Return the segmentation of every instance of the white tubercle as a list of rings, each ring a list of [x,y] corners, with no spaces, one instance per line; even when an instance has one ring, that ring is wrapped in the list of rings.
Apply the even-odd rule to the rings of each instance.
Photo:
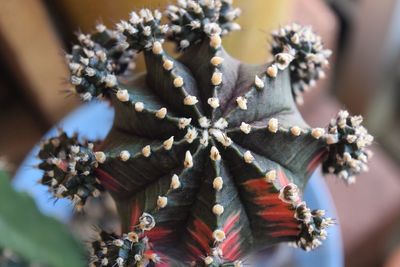
[[[251,125],[244,122],[242,122],[240,126],[240,129],[243,133],[248,134],[249,134],[251,130]]]
[[[208,256],[204,258],[204,262],[207,266],[212,264],[214,260],[213,259],[211,256]]]
[[[272,77],[273,78],[277,76],[278,70],[277,66],[274,64],[272,64],[272,65],[268,67],[266,73],[267,71],[268,76]]]
[[[94,154],[97,162],[100,163],[104,163],[106,159],[106,156],[104,152],[100,151],[96,152]]]
[[[263,89],[265,85],[262,79],[260,78],[256,75],[255,76],[255,84],[258,89]]]
[[[215,57],[211,58],[210,63],[215,66],[218,66],[222,64],[224,60],[222,57],[214,56]]]
[[[208,130],[203,130],[202,135],[200,139],[200,144],[201,144],[205,147],[209,146],[208,145],[208,143],[209,135]]]
[[[214,109],[218,108],[220,106],[219,101],[220,100],[216,97],[211,97],[213,98],[208,98],[207,103]]]
[[[162,208],[166,207],[166,206],[168,202],[168,198],[164,196],[158,196],[157,202],[157,206],[160,208]]]
[[[216,191],[220,191],[222,189],[223,185],[223,181],[222,177],[216,177],[215,179],[214,177],[213,183],[213,187]]]
[[[122,257],[118,257],[116,260],[116,263],[118,267],[123,267],[124,265],[124,259]]]
[[[249,150],[245,152],[243,156],[245,162],[248,163],[252,163],[255,159]]]
[[[172,148],[174,140],[174,136],[172,136],[163,142],[163,146],[165,150],[170,150]]]
[[[311,134],[315,139],[319,139],[321,137],[325,134],[325,130],[322,128],[315,128],[311,130]]]
[[[135,110],[138,112],[142,112],[144,108],[144,104],[141,102],[136,102],[134,106]]]
[[[228,127],[228,123],[226,119],[222,117],[218,119],[213,125],[214,128],[221,129],[226,129],[224,128]]]
[[[167,109],[164,107],[160,109],[155,113],[155,116],[160,119],[164,119],[167,113]]]
[[[213,232],[213,236],[214,240],[218,242],[222,242],[226,237],[225,232],[222,230],[218,229]]]
[[[178,175],[174,174],[171,179],[171,181],[170,188],[173,189],[178,189],[181,185],[180,179],[179,179]]]
[[[185,140],[189,143],[191,143],[197,138],[198,134],[196,129],[194,128],[188,128],[187,132],[184,138],[185,138]]]
[[[85,70],[86,74],[90,77],[93,77],[96,73],[96,72],[93,68],[87,67]]]
[[[191,154],[190,151],[186,151],[185,155],[184,166],[185,168],[189,168],[193,167],[193,159]]]
[[[197,97],[189,95],[187,95],[184,99],[184,105],[196,105],[194,104],[198,103],[198,101]]]
[[[178,127],[181,129],[183,129],[188,126],[191,122],[192,119],[190,118],[180,118],[178,123]]]
[[[116,86],[117,84],[117,79],[115,75],[109,74],[104,78],[103,82],[104,82],[106,87],[110,88]]]
[[[214,72],[211,78],[211,81],[212,85],[217,86],[221,84],[222,82],[222,73],[220,72]]]
[[[223,132],[219,129],[217,129],[213,128],[209,130],[209,133],[216,138],[218,142],[219,142],[226,147],[230,146],[233,142],[232,142],[231,138],[230,138]]]
[[[300,135],[302,131],[300,127],[296,126],[294,126],[290,128],[290,130],[291,134],[295,136],[299,136]]]
[[[217,161],[221,159],[221,156],[218,149],[214,146],[212,146],[210,150],[210,158],[215,161]]]
[[[119,156],[121,157],[119,158],[123,161],[125,161],[129,160],[130,156],[130,155],[129,151],[125,150],[124,150],[122,151],[121,151]]]
[[[168,59],[167,59],[165,60],[164,60],[163,64],[163,68],[168,71],[172,70],[174,66],[174,65],[173,61],[172,61]]]
[[[173,83],[176,88],[182,87],[184,83],[183,78],[180,76],[176,77],[173,82]]]
[[[219,216],[220,215],[224,212],[224,207],[221,205],[219,204],[217,204],[213,206],[212,211],[215,215]]]
[[[273,182],[276,178],[276,170],[272,170],[268,171],[265,175],[265,180],[270,183],[271,182]]]
[[[220,47],[222,42],[221,37],[217,34],[215,34],[210,37],[210,46],[214,48],[215,49],[219,48]]]
[[[278,119],[274,118],[271,118],[268,123],[268,130],[273,133],[276,133],[278,130]]]
[[[247,110],[247,99],[245,97],[241,96],[239,97],[237,97],[236,100],[237,103],[239,108],[243,110]]]
[[[198,121],[200,125],[202,128],[206,128],[210,127],[210,120],[206,117],[204,116],[200,118],[199,117]]]
[[[330,145],[338,143],[339,139],[337,134],[328,134],[326,135],[325,136],[326,142],[329,146]],[[350,143],[351,143],[348,139],[346,140]]]
[[[105,25],[100,23],[96,25],[96,30],[100,33],[104,32],[106,29]]]
[[[153,43],[152,51],[153,53],[158,55],[162,53],[163,51],[162,44],[158,41],[157,41]]]
[[[146,145],[146,146],[142,148],[142,153],[144,157],[149,157],[151,154],[151,149],[150,145]]]

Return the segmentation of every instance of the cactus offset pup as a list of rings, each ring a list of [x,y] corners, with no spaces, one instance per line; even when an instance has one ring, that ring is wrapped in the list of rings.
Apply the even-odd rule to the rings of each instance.
[[[221,37],[241,27],[233,21],[240,15],[240,10],[233,7],[230,0],[180,0],[177,5],[170,5],[164,13],[168,20],[167,24],[161,24],[162,12],[145,9],[130,14],[129,20],[118,23],[115,30],[108,29],[103,25],[97,25],[97,31],[90,35],[78,34],[79,43],[67,57],[75,92],[85,101],[100,99],[110,102],[115,110],[114,124],[106,139],[97,144],[89,141],[80,142],[77,136],[70,137],[63,133],[44,142],[39,153],[44,174],[41,181],[59,198],[64,197],[71,199],[78,208],[82,208],[88,197],[96,197],[107,189],[116,201],[122,224],[122,233],[99,232],[99,240],[92,243],[93,253],[90,259],[91,266],[241,266],[246,257],[267,247],[283,242],[289,242],[307,251],[318,247],[327,236],[326,228],[335,222],[326,217],[323,210],[313,210],[302,201],[301,195],[311,173],[321,162],[324,172],[335,174],[349,184],[355,182],[355,176],[366,170],[370,152],[365,148],[374,141],[361,124],[363,118],[350,116],[347,111],[340,111],[327,128],[310,128],[301,117],[295,103],[302,102],[301,94],[323,76],[330,52],[323,48],[320,38],[308,28],[294,24],[282,28],[272,34],[273,61],[257,66],[245,64],[231,57],[223,48]],[[147,69],[146,73],[134,73],[132,69],[136,53],[143,53]],[[166,41],[175,42],[179,58],[172,57],[163,49]]]

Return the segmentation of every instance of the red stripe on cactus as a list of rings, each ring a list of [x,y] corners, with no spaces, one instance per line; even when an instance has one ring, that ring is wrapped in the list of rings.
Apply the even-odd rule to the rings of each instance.
[[[191,244],[187,243],[186,242],[186,247],[187,247],[189,251],[191,256],[191,260],[197,260],[200,255],[203,255],[203,252],[197,247]]]
[[[300,234],[300,230],[298,229],[285,229],[283,230],[279,230],[273,231],[269,234],[273,237],[296,237]]]
[[[233,229],[236,224],[241,222],[239,222],[240,216],[240,211],[236,213],[228,217],[225,222],[223,228],[224,233],[225,231],[226,237],[226,238],[220,246],[220,248],[222,251],[225,259],[227,259],[231,261],[235,260],[232,256],[240,254],[240,235],[239,235],[241,228],[240,224],[238,229]]]
[[[212,232],[208,225],[198,218],[196,218],[193,222],[193,227],[191,227],[187,230],[192,237],[199,245],[203,250],[205,253],[203,254],[208,254],[210,251],[210,245],[212,238]]]
[[[168,240],[168,236],[172,234],[174,230],[163,227],[158,226],[147,232],[146,231],[146,235],[152,243],[157,243],[159,244]]]
[[[266,221],[263,227],[272,229],[270,233],[271,237],[281,237],[288,236],[286,237],[297,236],[299,233],[298,224],[294,217],[294,211],[290,205],[282,201],[279,197],[279,192],[275,192],[270,189],[275,189],[272,183],[268,183],[262,178],[249,180],[243,183],[244,186],[247,191],[254,194],[252,202],[260,208],[260,211],[256,214]],[[283,170],[277,170],[277,175],[278,183],[283,187],[290,183],[290,182]]]
[[[253,179],[245,181],[243,184],[249,192],[251,192],[257,195],[265,195],[265,191],[266,193],[271,187],[271,185],[266,182],[263,178],[256,178],[258,179]]]
[[[131,230],[133,230],[135,226],[136,224],[137,226],[140,217],[142,213],[138,202],[137,202],[136,198],[135,198],[132,203],[131,214]]]
[[[229,234],[228,234],[226,238],[220,246],[221,249],[223,253],[224,259],[226,259],[230,261],[232,261],[236,260],[235,256],[236,256],[240,254],[240,237],[239,232],[240,234],[240,229],[238,230],[233,231]]]
[[[225,223],[223,227],[223,231],[226,233],[229,233],[232,229],[236,222],[237,223],[239,220],[240,216],[240,212],[239,210],[236,214],[232,215],[227,218]]]
[[[105,188],[111,191],[118,192],[119,192],[125,189],[124,188],[122,184],[120,183],[109,174],[105,171],[101,169],[97,168],[95,171],[95,173],[98,177]]]
[[[224,259],[228,260],[229,261],[234,261],[240,258],[240,243],[238,242],[234,244],[233,247],[228,247],[223,255]]]
[[[283,206],[280,207],[276,209],[272,210],[270,209],[272,208],[258,212],[259,215],[265,219],[267,219],[271,221],[281,221],[287,219],[293,219],[294,213],[293,215],[293,210],[292,212],[287,210],[287,208]]]
[[[280,228],[278,227],[289,229],[289,228],[298,229],[298,224],[294,223],[292,222],[294,221],[290,221],[286,222],[272,222],[265,225],[265,227],[270,228]]]
[[[309,163],[307,166],[307,173],[312,173],[318,166],[322,161],[322,160],[325,156],[327,152],[325,149],[323,150],[317,154],[316,155]]]
[[[262,196],[261,196],[254,198],[254,203],[261,206],[265,205],[266,206],[277,205],[281,204],[282,200],[278,198],[277,198],[275,194],[270,193],[270,194]]]

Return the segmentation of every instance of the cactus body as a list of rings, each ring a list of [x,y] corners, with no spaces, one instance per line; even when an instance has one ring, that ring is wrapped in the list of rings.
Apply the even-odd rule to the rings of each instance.
[[[258,66],[248,65],[233,58],[223,48],[220,37],[240,27],[232,21],[241,13],[226,0],[202,1],[184,1],[167,8],[166,14],[170,22],[165,25],[161,24],[161,12],[144,9],[138,13],[132,12],[129,20],[120,22],[115,32],[100,25],[92,35],[79,35],[79,43],[67,57],[71,71],[71,81],[83,100],[99,98],[109,101],[115,109],[114,125],[106,139],[96,146],[69,139],[63,134],[46,142],[39,155],[43,162],[41,168],[46,171],[42,180],[60,197],[69,197],[81,206],[87,197],[96,195],[105,188],[110,191],[116,202],[121,216],[123,234],[119,235],[102,232],[100,240],[93,243],[94,252],[90,262],[96,266],[153,266],[158,264],[204,266],[241,266],[241,261],[252,253],[281,242],[290,242],[304,250],[317,248],[327,236],[326,228],[334,223],[332,219],[326,218],[323,210],[311,210],[301,199],[303,189],[312,171],[322,162],[325,171],[337,174],[349,183],[354,181],[354,175],[364,170],[370,153],[364,148],[372,142],[372,138],[360,124],[362,119],[341,112],[328,128],[311,128],[305,123],[297,109],[295,100],[305,88],[323,76],[322,67],[327,64],[328,50],[323,49],[320,39],[308,28],[292,25],[283,28],[273,34],[273,46],[274,61]],[[144,53],[147,70],[144,74],[125,75],[135,53]],[[174,41],[181,56],[173,59],[162,47],[165,40]]]

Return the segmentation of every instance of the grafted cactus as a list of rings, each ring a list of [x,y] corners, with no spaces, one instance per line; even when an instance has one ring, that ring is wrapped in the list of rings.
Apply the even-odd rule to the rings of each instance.
[[[337,174],[348,183],[354,182],[354,176],[364,170],[370,154],[366,149],[373,139],[360,124],[362,117],[351,117],[343,110],[327,129],[308,127],[297,109],[294,97],[299,98],[302,91],[322,76],[330,52],[323,49],[320,39],[308,28],[292,25],[283,28],[273,34],[273,61],[256,66],[240,62],[229,55],[222,46],[221,36],[240,28],[234,21],[240,13],[229,0],[182,0],[166,9],[169,24],[161,24],[162,12],[145,9],[131,13],[129,20],[118,23],[114,32],[100,25],[92,35],[79,35],[79,43],[68,57],[72,82],[83,101],[100,98],[110,102],[115,110],[114,124],[108,136],[99,144],[94,146],[91,142],[78,143],[75,137],[67,138],[64,133],[47,141],[40,152],[41,168],[46,171],[43,180],[57,196],[71,198],[77,205],[83,205],[88,196],[97,196],[104,188],[110,191],[116,201],[122,224],[122,234],[101,232],[99,241],[94,242],[91,262],[93,266],[193,266],[240,266],[247,256],[267,247],[283,242],[289,242],[307,251],[318,247],[327,235],[326,228],[335,222],[325,217],[324,210],[311,210],[302,199],[302,192],[311,173],[322,162],[324,171]],[[130,75],[122,75],[135,54],[140,52],[144,55],[147,71]],[[174,58],[163,49],[164,40],[174,41],[181,56]]]

